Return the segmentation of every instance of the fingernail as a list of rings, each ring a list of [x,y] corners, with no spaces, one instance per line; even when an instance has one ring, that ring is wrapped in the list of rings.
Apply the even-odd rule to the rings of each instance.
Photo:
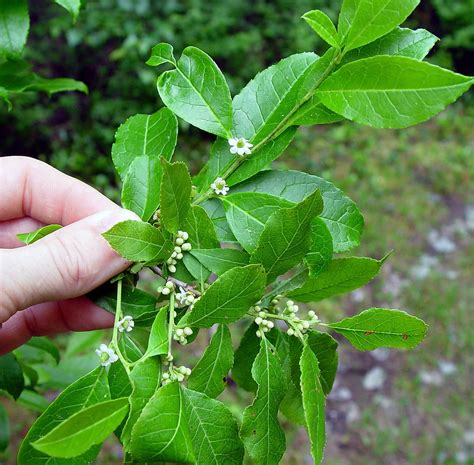
[[[118,223],[129,220],[141,221],[140,217],[133,212],[125,209],[116,209],[112,210],[107,210],[93,215],[94,220],[98,222],[97,223],[101,232],[105,232]]]

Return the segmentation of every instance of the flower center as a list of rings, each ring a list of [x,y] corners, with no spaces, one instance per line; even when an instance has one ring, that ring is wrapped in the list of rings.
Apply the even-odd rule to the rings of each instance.
[[[219,189],[223,189],[225,186],[225,182],[223,181],[219,181],[216,183],[216,187]]]
[[[243,148],[245,147],[245,143],[244,139],[239,139],[236,144],[238,148]]]
[[[103,363],[104,362],[108,361],[110,357],[108,353],[107,352],[103,352],[100,357],[100,359]]]

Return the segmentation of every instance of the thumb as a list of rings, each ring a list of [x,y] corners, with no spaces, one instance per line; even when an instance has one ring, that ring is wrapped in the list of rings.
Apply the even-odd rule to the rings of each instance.
[[[77,297],[85,294],[127,268],[131,264],[117,255],[101,235],[117,223],[128,219],[139,220],[138,216],[127,210],[115,209],[101,212],[64,227],[30,246],[0,251],[0,268],[2,279],[0,283],[0,322],[5,321],[17,311],[38,303]]]

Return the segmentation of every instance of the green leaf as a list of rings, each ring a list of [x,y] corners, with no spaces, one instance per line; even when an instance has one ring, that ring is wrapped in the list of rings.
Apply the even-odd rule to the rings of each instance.
[[[4,55],[14,57],[21,55],[27,39],[29,28],[29,23],[28,4],[26,0],[0,0],[0,55]]]
[[[22,368],[13,354],[9,353],[0,357],[0,390],[3,390],[12,395],[16,400],[24,389],[24,380]]]
[[[160,461],[195,465],[195,459],[185,411],[185,402],[184,395],[178,383],[173,382],[158,389],[145,407],[132,429],[129,451],[136,461]]]
[[[284,208],[292,207],[291,203],[283,199],[266,194],[256,193],[235,193],[222,198],[227,220],[232,232],[244,249],[251,253],[256,249],[261,234],[264,230],[266,222],[272,214]]]
[[[320,381],[325,395],[329,394],[333,386],[338,364],[338,356],[337,352],[338,344],[336,340],[328,334],[311,330],[308,335],[307,343],[316,356],[317,357],[320,373]]]
[[[421,320],[402,311],[389,309],[377,308],[370,308],[353,317],[347,318],[339,322],[328,324],[327,326],[347,338],[352,345],[359,350],[372,350],[379,347],[384,347],[404,349],[412,349],[424,339],[427,331],[427,325]]]
[[[324,105],[347,118],[356,122],[379,128],[403,128],[423,122],[441,111],[450,103],[454,101],[472,85],[474,79],[460,75],[428,63],[402,56],[377,56],[349,63],[344,66],[327,78],[318,89],[317,94]]]
[[[314,95],[297,110],[291,118],[288,125],[303,126],[308,126],[322,124],[328,124],[338,122],[344,120],[344,118],[326,107],[322,104],[320,99],[318,96]]]
[[[9,421],[7,413],[5,409],[1,403],[0,406],[0,453],[3,453],[7,448],[9,444],[10,436],[10,432]]]
[[[384,260],[377,260],[369,258],[355,257],[349,257],[334,260],[322,271],[314,278],[309,278],[302,287],[289,292],[287,296],[302,302],[316,302],[338,294],[346,293],[365,285],[373,279],[379,272]]]
[[[286,394],[280,406],[280,410],[283,415],[290,421],[295,424],[300,426],[304,426],[305,422],[304,411],[302,401],[302,395],[300,389],[296,387],[294,383],[290,380],[288,384],[288,389]]]
[[[158,81],[158,90],[161,98],[166,106],[171,109],[174,113],[189,123],[203,130],[224,138],[230,138],[232,125],[232,103],[229,89],[224,76],[214,61],[203,51],[194,47],[186,47],[183,52],[176,66],[176,70],[167,71],[161,75]]]
[[[19,240],[27,245],[31,244],[56,231],[62,228],[62,226],[57,224],[52,224],[40,228],[34,231],[27,233],[22,233],[15,235]]]
[[[133,160],[125,177],[122,191],[121,200],[123,207],[137,213],[143,221],[148,221],[159,206],[160,200],[161,166],[159,159],[146,156],[140,156]]]
[[[88,94],[88,88],[83,82],[68,78],[57,78],[51,79],[43,78],[35,74],[31,77],[34,79],[27,87],[22,90],[27,91],[43,91],[50,95],[60,92],[71,91],[78,91],[83,93]]]
[[[107,375],[108,382],[109,386],[111,399],[116,399],[124,397],[129,397],[132,392],[132,385],[129,377],[124,367],[121,362],[117,362],[110,365]]]
[[[369,43],[385,35],[394,29],[403,22],[409,16],[419,3],[419,0],[373,0],[369,1],[349,0],[344,0],[340,13],[338,27],[339,35],[342,39],[345,52]]]
[[[258,149],[253,151],[251,155],[240,160],[240,165],[227,177],[226,182],[228,186],[232,186],[249,178],[267,167],[284,152],[295,136],[296,128],[287,128],[282,134],[266,143]],[[212,147],[205,184],[203,187],[207,188],[213,183],[216,178],[224,176],[228,169],[236,161],[236,156],[230,152],[228,141],[220,138],[218,138]]]
[[[132,429],[146,406],[159,387],[161,382],[161,365],[158,358],[148,358],[137,363],[132,370],[130,374],[130,378],[133,388],[132,392],[129,399],[130,403],[130,412],[121,435],[121,440],[125,448],[128,449],[130,444]]]
[[[118,129],[115,136],[115,141],[112,147],[112,156],[113,162],[118,173],[123,181],[134,159],[141,156],[147,156],[151,159],[157,159],[161,156],[167,160],[171,160],[177,141],[178,125],[176,117],[168,108],[164,108],[150,115],[140,114],[135,115],[127,119]]]
[[[234,362],[232,369],[232,378],[237,384],[241,388],[249,392],[255,392],[257,389],[257,384],[252,377],[252,365],[258,355],[260,348],[260,340],[256,335],[256,331],[258,330],[258,326],[252,323],[247,329],[242,337],[238,348],[235,353]]]
[[[66,9],[72,16],[74,21],[76,21],[81,7],[81,0],[54,0],[55,2],[56,3]]]
[[[109,242],[110,246],[124,258],[131,261],[140,262],[156,262],[167,259],[171,255],[173,248],[173,244],[168,240],[164,238],[162,233],[158,229],[147,223],[131,220],[126,220],[115,225],[102,235]]]
[[[211,249],[219,246],[219,244],[213,223],[204,209],[197,205],[193,205],[190,210],[184,225],[184,229],[189,235],[188,241],[192,246],[192,250],[197,249]],[[197,259],[192,254],[186,253],[183,260],[188,269],[200,282],[209,279],[210,273],[207,268],[201,265]]]
[[[47,353],[57,362],[58,364],[60,360],[60,356],[59,351],[57,347],[51,340],[46,337],[32,337],[27,343],[28,346],[34,347]]]
[[[434,45],[439,39],[428,31],[423,29],[412,30],[407,28],[397,28],[388,34],[365,46],[352,50],[343,57],[340,64],[344,64],[353,61],[378,55],[385,55],[404,56],[419,60],[423,60]]]
[[[323,11],[317,10],[313,10],[304,14],[302,17],[315,32],[326,42],[330,45],[334,47],[339,48],[340,46],[338,33],[335,26],[330,18]]]
[[[300,202],[308,195],[317,189],[321,191],[324,205],[322,213],[318,216],[327,224],[333,238],[334,252],[343,252],[359,245],[364,223],[363,218],[354,202],[331,183],[319,177],[295,171],[280,171],[273,170],[260,173],[249,180],[234,187],[232,192],[260,192],[282,198],[291,202]]]
[[[35,422],[27,434],[21,445],[18,457],[18,465],[46,465],[52,463],[51,459],[46,455],[33,448],[31,444],[40,438],[45,436],[67,418],[88,407],[106,400],[110,398],[106,372],[102,367],[99,367],[68,386],[51,404]],[[54,465],[85,465],[93,461],[99,452],[99,447],[94,447],[82,456],[74,459],[62,460],[54,460]]]
[[[181,162],[171,163],[162,158],[161,161],[163,176],[162,175],[160,198],[160,219],[165,228],[171,233],[177,233],[178,230],[183,227],[191,205],[191,198],[192,182],[187,168],[185,164]]]
[[[188,381],[188,387],[192,390],[201,392],[211,398],[215,398],[224,390],[228,373],[233,364],[234,356],[231,337],[228,327],[224,325],[220,325],[213,336],[209,345],[206,349],[201,358],[193,369]]]
[[[136,322],[142,319],[148,319],[151,313],[153,316],[156,312],[157,298],[151,294],[129,285],[123,283],[122,288],[122,296],[121,307],[123,314],[131,316]],[[88,295],[94,302],[97,305],[111,313],[115,314],[117,303],[117,288],[116,284],[105,284]]]
[[[201,297],[194,306],[193,310],[184,317],[179,323],[180,327],[190,326],[202,328],[203,327],[210,327],[215,323],[227,324],[237,320],[243,316],[262,296],[265,288],[265,273],[261,265],[249,265],[244,267],[237,267],[228,271],[221,276],[203,293]]]
[[[252,405],[246,408],[243,415],[242,425],[240,434],[249,455],[256,465],[275,465],[279,463],[286,448],[285,434],[278,421],[278,410],[287,388],[285,377],[282,367],[274,348],[265,337],[260,344],[260,350],[252,367],[252,376],[258,385],[257,393]]]
[[[244,449],[238,434],[237,424],[230,411],[220,402],[210,398],[203,394],[189,389],[182,388],[185,400],[185,408],[191,439],[195,453],[196,465],[241,465],[243,461]]]
[[[320,381],[320,372],[318,366],[318,360],[316,356],[309,346],[305,344],[302,352],[300,361],[301,377],[301,387],[303,403],[307,429],[311,445],[311,451],[315,465],[319,465],[322,461],[325,443],[325,396]]]
[[[305,257],[305,262],[308,267],[310,277],[314,278],[327,266],[332,259],[333,253],[333,248],[332,237],[330,232],[324,221],[319,218],[314,218],[311,223],[311,241],[312,241],[310,250]]]
[[[47,434],[32,444],[36,449],[53,457],[66,458],[76,457],[88,451],[93,445],[100,444],[118,427],[128,412],[129,408],[128,398],[120,398],[99,403],[86,408],[74,414],[62,422]]]
[[[237,241],[230,228],[227,222],[224,209],[220,199],[212,198],[207,200],[200,205],[205,209],[208,215],[211,219],[214,225],[217,237],[220,242],[237,243]]]
[[[160,66],[161,64],[168,63],[173,64],[171,65],[176,66],[176,61],[174,57],[173,51],[173,47],[167,43],[159,43],[152,48],[151,57],[147,60],[146,64],[150,66]]]
[[[297,265],[306,254],[311,246],[311,221],[323,210],[323,204],[320,192],[316,190],[301,202],[290,208],[281,209],[272,214],[266,223],[263,231],[260,236],[258,244],[250,259],[250,263],[262,263],[267,273],[267,282],[271,282],[280,275]]]
[[[223,248],[216,248],[214,249],[192,249],[190,253],[209,270],[219,276],[233,268],[248,265],[249,261],[249,255],[237,249]]]
[[[286,116],[299,106],[301,100],[304,96],[304,86],[313,69],[312,65],[319,59],[315,53],[299,53],[284,59],[256,75],[233,100],[234,130],[236,136],[248,138],[255,145],[262,141],[276,130]]]
[[[153,323],[150,334],[147,350],[145,354],[146,357],[149,357],[166,354],[168,353],[168,311],[167,307],[162,307],[158,313]]]

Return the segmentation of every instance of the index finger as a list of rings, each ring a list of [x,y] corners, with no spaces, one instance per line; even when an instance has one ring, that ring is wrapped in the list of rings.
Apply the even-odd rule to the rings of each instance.
[[[108,210],[119,207],[97,191],[83,182],[64,174],[48,165],[38,160],[26,157],[11,156],[0,158],[0,221],[24,217],[30,217],[43,223],[48,224],[57,223],[63,225],[67,225],[103,210]]]

